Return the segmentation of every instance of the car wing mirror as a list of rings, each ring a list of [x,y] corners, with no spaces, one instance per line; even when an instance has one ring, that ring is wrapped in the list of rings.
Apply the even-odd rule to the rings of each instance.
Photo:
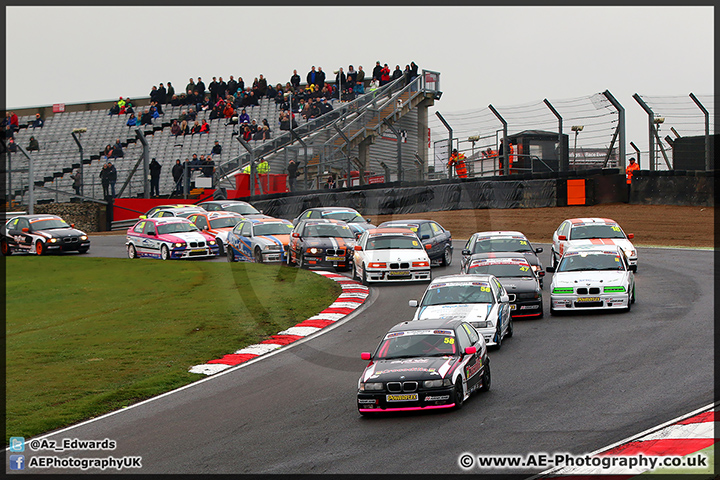
[[[551,273],[555,272],[555,267],[551,266],[548,266],[545,268],[546,272]]]
[[[355,251],[362,251],[362,246],[360,245],[355,245],[354,248]]]
[[[294,238],[300,238],[300,236],[298,232],[294,232],[290,235]]]
[[[372,221],[370,218],[367,218],[365,219],[366,223],[370,223],[371,225]]]
[[[430,235],[429,234],[425,234],[421,236],[421,240],[429,239],[430,237]]]
[[[141,215],[137,218],[141,219],[145,219],[148,217],[145,215]]]
[[[461,252],[462,255],[471,255],[471,253],[469,249],[463,249]]]
[[[412,299],[408,301],[408,305],[411,307],[416,308],[418,305],[418,301],[416,299]]]
[[[500,296],[500,301],[503,303],[509,302],[509,296],[506,294],[504,294]]]
[[[471,355],[476,353],[477,352],[477,348],[475,346],[465,347],[465,354]]]
[[[427,250],[430,250],[432,247],[432,245],[430,244],[424,244],[424,248]]]
[[[535,249],[535,253],[541,253],[543,252],[543,248],[541,247],[539,247]]]
[[[362,354],[361,352],[361,359],[366,360],[371,360],[372,358],[372,357],[371,353],[367,352],[363,352]]]
[[[563,241],[567,240],[567,236],[565,235],[559,235],[558,238],[558,240]]]
[[[22,232],[28,233],[29,232],[29,228],[28,227],[24,227],[23,229],[22,227]]]
[[[634,238],[634,234],[632,233],[628,234],[627,237],[628,239],[632,239]]]
[[[71,223],[70,226],[71,228],[75,228],[75,224],[73,223]]]

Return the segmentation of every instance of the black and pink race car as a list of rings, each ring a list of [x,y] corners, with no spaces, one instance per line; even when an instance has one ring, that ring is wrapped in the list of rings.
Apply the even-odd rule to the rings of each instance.
[[[10,218],[3,227],[0,237],[0,249],[3,255],[8,256],[15,252],[22,252],[43,255],[50,252],[63,252],[74,251],[85,254],[90,248],[90,240],[85,232],[75,229],[73,224],[67,224],[60,216],[45,214],[37,214],[35,215],[21,215]]]

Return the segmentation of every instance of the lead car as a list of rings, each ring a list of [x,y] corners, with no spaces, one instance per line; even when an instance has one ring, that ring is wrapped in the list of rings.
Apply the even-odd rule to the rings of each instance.
[[[476,390],[486,391],[490,389],[491,379],[490,364],[485,341],[469,323],[456,319],[430,319],[399,323],[390,329],[378,346],[374,354],[362,353],[362,360],[370,360],[358,382],[357,404],[360,415],[369,415],[384,412],[432,410],[436,409],[461,408],[465,400]]]

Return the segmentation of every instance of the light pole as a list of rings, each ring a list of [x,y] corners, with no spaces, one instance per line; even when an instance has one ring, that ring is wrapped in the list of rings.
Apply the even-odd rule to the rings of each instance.
[[[584,129],[584,125],[575,125],[571,127],[571,130],[575,132],[574,147],[573,164],[574,166],[576,162],[577,150],[577,143],[578,133]]]

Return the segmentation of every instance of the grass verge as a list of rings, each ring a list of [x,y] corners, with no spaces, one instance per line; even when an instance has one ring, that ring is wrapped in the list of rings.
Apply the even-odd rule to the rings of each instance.
[[[10,436],[30,437],[112,411],[192,382],[205,376],[188,373],[189,368],[258,342],[323,310],[342,292],[337,283],[307,271],[278,265],[236,264],[195,261],[163,261],[65,257],[14,256],[6,259],[6,446]]]

